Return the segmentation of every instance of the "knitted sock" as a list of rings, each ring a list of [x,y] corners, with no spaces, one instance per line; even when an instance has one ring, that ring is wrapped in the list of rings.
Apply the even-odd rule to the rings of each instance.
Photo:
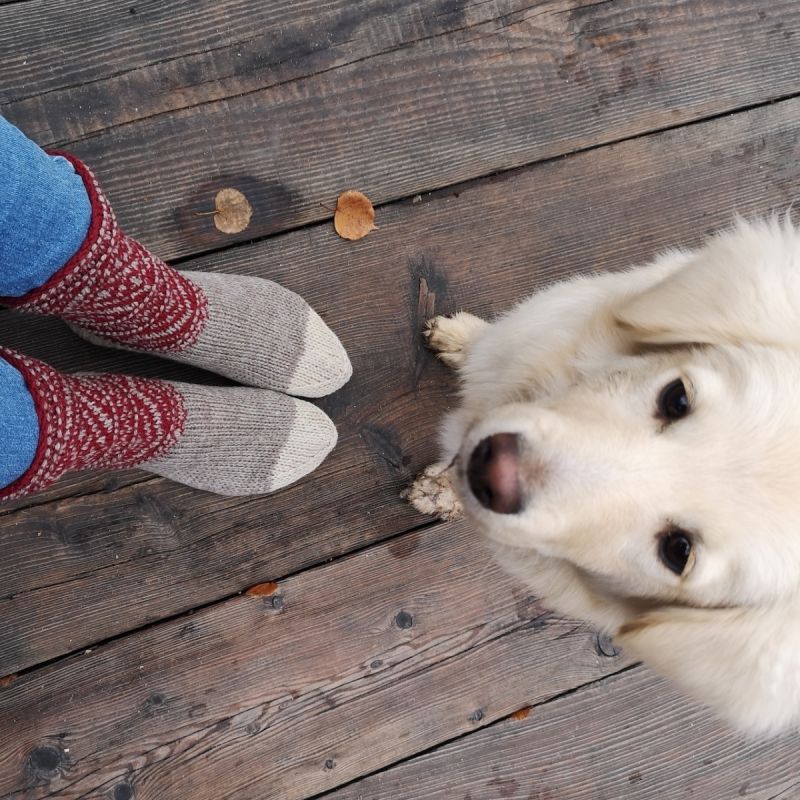
[[[63,153],[83,180],[93,212],[90,227],[84,242],[68,263],[38,288],[19,298],[1,298],[0,302],[37,314],[56,315],[69,322],[80,335],[98,344],[152,353],[214,371],[238,382],[307,397],[320,397],[341,387],[352,375],[348,357],[337,337],[300,296],[270,281],[252,277],[176,271],[120,231],[112,210],[92,173],[77,158]]]
[[[68,471],[92,468],[126,468],[136,466],[188,485],[224,495],[260,494],[273,491],[294,481],[316,468],[336,444],[336,429],[326,415],[310,403],[266,390],[236,387],[230,388],[207,387],[113,375],[67,376],[40,362],[1,348],[0,356],[20,372],[33,399],[39,423],[39,442],[32,464],[22,476],[0,491],[0,500],[16,498],[44,488]]]

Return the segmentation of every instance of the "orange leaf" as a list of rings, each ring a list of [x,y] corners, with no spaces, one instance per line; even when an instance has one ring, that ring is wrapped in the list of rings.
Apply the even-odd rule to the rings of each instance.
[[[368,198],[360,191],[348,190],[339,196],[334,216],[334,226],[337,233],[342,238],[353,241],[361,239],[377,227],[374,223],[375,217],[374,207]]]
[[[278,584],[275,582],[267,582],[255,585],[246,590],[245,594],[248,596],[257,597],[269,596],[275,593],[278,589]]]
[[[512,720],[519,721],[525,720],[529,715],[532,707],[524,707],[514,712],[511,716]]]
[[[245,195],[236,189],[226,188],[219,191],[215,197],[215,210],[213,214],[215,227],[223,233],[236,234],[246,229],[250,222],[253,210]]]
[[[13,674],[0,678],[0,688],[5,688],[12,685],[17,679],[17,675]]]

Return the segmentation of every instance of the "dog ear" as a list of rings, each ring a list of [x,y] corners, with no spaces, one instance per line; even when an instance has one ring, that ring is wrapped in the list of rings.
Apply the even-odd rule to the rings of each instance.
[[[659,283],[624,302],[615,312],[616,321],[641,344],[654,345],[749,343],[785,347],[800,347],[800,235],[787,218],[752,223],[740,220],[729,230],[711,239],[704,247],[692,254],[676,253],[681,265]]]
[[[774,734],[797,725],[800,720],[800,637],[797,611],[778,606],[766,609],[733,609],[663,608],[640,616],[620,628],[616,638],[626,652],[642,660],[741,730],[752,735]]]

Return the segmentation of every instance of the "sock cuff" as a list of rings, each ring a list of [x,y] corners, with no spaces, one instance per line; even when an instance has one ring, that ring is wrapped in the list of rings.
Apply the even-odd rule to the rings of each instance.
[[[39,437],[33,460],[27,470],[18,478],[0,491],[0,501],[15,499],[37,490],[47,484],[46,474],[47,470],[43,469],[43,464],[48,447],[52,445],[58,426],[58,411],[63,408],[63,404],[48,402],[45,396],[44,388],[49,368],[45,365],[20,355],[4,348],[0,348],[0,356],[15,368],[20,373],[33,400],[38,421]],[[54,412],[48,412],[48,407],[55,405]]]
[[[99,186],[93,174],[83,162],[67,152],[52,150],[47,150],[48,155],[62,157],[69,161],[83,182],[91,208],[90,224],[82,244],[65,265],[58,270],[44,283],[21,297],[0,297],[0,304],[12,307],[37,306],[36,310],[46,314],[59,314],[59,296],[65,297],[65,280],[90,258],[99,241],[111,239],[117,231],[117,223],[112,210],[100,191]],[[53,291],[58,288],[58,292]]]
[[[201,288],[121,231],[109,202],[94,175],[85,164],[70,153],[55,151],[50,155],[58,155],[68,160],[83,181],[91,208],[90,226],[83,243],[70,260],[41,286],[18,298],[10,297],[0,298],[0,303],[35,313],[58,316],[76,325],[89,334],[129,348],[164,353],[179,353],[196,343],[208,320],[208,300]]]
[[[166,382],[115,375],[79,376],[64,375],[44,363],[0,347],[0,356],[20,372],[33,399],[39,424],[39,440],[32,463],[22,476],[0,491],[0,501],[17,498],[47,487],[68,471],[93,468],[128,468],[166,455],[177,443],[186,425],[187,411],[184,399],[174,386]]]

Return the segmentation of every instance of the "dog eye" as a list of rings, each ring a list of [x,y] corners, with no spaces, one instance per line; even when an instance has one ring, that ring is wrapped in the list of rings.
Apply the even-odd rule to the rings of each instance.
[[[676,379],[664,387],[660,392],[657,403],[658,411],[658,415],[663,419],[669,422],[673,422],[686,416],[690,410],[690,405],[684,382],[680,379]]]
[[[658,549],[659,557],[666,567],[676,574],[680,576],[684,571],[692,551],[692,541],[690,535],[685,531],[679,528],[672,528],[660,535]]]

